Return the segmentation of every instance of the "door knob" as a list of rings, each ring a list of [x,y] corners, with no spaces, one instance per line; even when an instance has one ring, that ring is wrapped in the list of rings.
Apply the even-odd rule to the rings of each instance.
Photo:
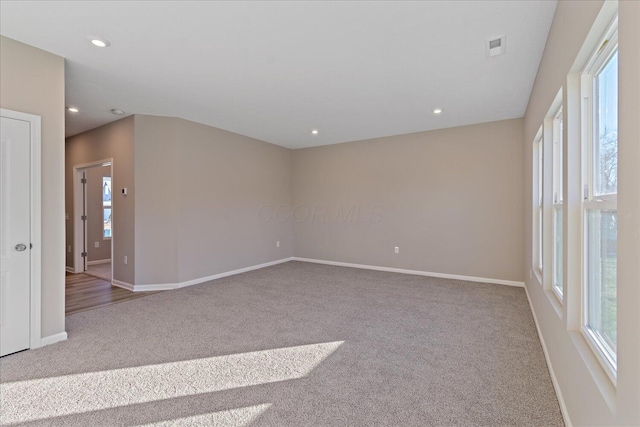
[[[25,251],[27,247],[25,244],[20,243],[15,246],[16,251]]]

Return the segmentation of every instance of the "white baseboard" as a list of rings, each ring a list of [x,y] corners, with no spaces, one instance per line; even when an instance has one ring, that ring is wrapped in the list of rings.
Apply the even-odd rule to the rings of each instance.
[[[535,312],[526,285],[525,287],[525,292],[533,317],[546,361],[552,382],[555,391],[558,399],[561,412],[566,427],[572,427],[572,423],[560,387],[551,362],[547,347]]]
[[[103,264],[107,264],[111,263],[111,259],[101,259],[103,260],[99,260],[87,261],[87,265],[94,265]]]
[[[135,291],[134,286],[135,285],[131,284],[121,281],[113,279],[112,278],[111,283],[112,285],[126,289],[130,291]]]
[[[75,274],[75,269],[72,267],[66,266],[65,269],[65,271],[71,273],[71,274]]]
[[[524,287],[524,282],[512,281],[511,280],[497,279],[458,275],[412,270],[358,264],[321,260],[296,257],[291,260],[297,261],[322,264],[371,270],[397,273],[414,275],[432,277],[451,279],[485,283],[505,285],[519,287]]]
[[[289,257],[261,264],[221,273],[177,283],[155,284],[134,285],[132,289],[135,292],[142,292],[166,290],[176,289],[194,285],[205,282],[243,273],[268,267],[279,264],[285,263],[293,260],[293,257]],[[118,284],[114,283],[114,285],[119,286]],[[129,284],[123,284],[130,286]]]
[[[154,291],[171,290],[181,288],[180,283],[168,283],[164,284],[155,284],[135,285],[131,290],[135,292],[149,292]],[[206,281],[206,278],[203,278],[202,282]]]
[[[41,347],[53,344],[62,341],[67,340],[67,334],[66,332],[63,332],[56,334],[45,337],[42,337],[40,341],[40,347]]]

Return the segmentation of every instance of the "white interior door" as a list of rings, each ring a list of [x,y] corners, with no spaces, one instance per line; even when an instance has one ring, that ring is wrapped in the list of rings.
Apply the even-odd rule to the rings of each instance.
[[[31,130],[29,122],[1,116],[0,134],[0,271],[0,356],[30,348],[30,258],[31,254],[30,233],[30,152]]]

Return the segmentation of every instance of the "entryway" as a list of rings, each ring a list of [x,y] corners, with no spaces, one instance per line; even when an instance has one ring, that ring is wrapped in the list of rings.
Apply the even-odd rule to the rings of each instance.
[[[113,275],[112,255],[113,251],[113,216],[112,195],[113,159],[105,159],[94,162],[74,166],[74,217],[75,241],[73,258],[74,262],[74,273],[84,273],[111,282]]]

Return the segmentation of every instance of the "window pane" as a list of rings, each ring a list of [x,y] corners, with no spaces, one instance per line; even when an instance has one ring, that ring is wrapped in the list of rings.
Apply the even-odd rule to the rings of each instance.
[[[537,190],[538,206],[538,210],[537,221],[538,219],[537,232],[538,245],[537,248],[538,251],[537,256],[537,265],[541,271],[543,267],[543,187],[544,183],[543,174],[543,164],[544,160],[543,155],[543,144],[542,139],[537,143],[538,165],[537,163],[538,175],[538,186]]]
[[[112,221],[111,208],[105,208],[104,211],[104,229],[103,227],[104,233],[103,237],[111,237],[111,227]]]
[[[543,145],[541,140],[538,144],[538,198],[538,202],[541,206],[543,203],[543,188],[544,183],[543,166],[544,161],[543,154]]]
[[[618,140],[618,55],[616,51],[596,78],[596,137],[594,155],[594,182],[596,195],[611,194],[617,193]]]
[[[539,241],[538,248],[538,266],[542,271],[543,265],[543,231],[542,233],[543,227],[543,208],[540,204],[538,211],[538,243]]]
[[[563,215],[562,205],[556,205],[554,208],[554,250],[553,279],[553,284],[559,291],[561,295],[563,292],[563,223],[562,225]]]
[[[111,187],[111,177],[103,177],[103,206],[111,206],[111,198],[112,194]]]
[[[587,210],[587,279],[588,283],[587,290],[587,325],[599,339],[605,350],[614,361],[616,360],[617,334],[616,335],[617,321],[616,314],[617,308],[617,210]]]
[[[557,201],[562,203],[563,199],[563,160],[563,122],[562,109],[558,120],[559,134],[559,138],[557,146],[557,152],[556,161],[557,165],[556,174],[556,178],[557,180],[555,186],[557,190]]]

